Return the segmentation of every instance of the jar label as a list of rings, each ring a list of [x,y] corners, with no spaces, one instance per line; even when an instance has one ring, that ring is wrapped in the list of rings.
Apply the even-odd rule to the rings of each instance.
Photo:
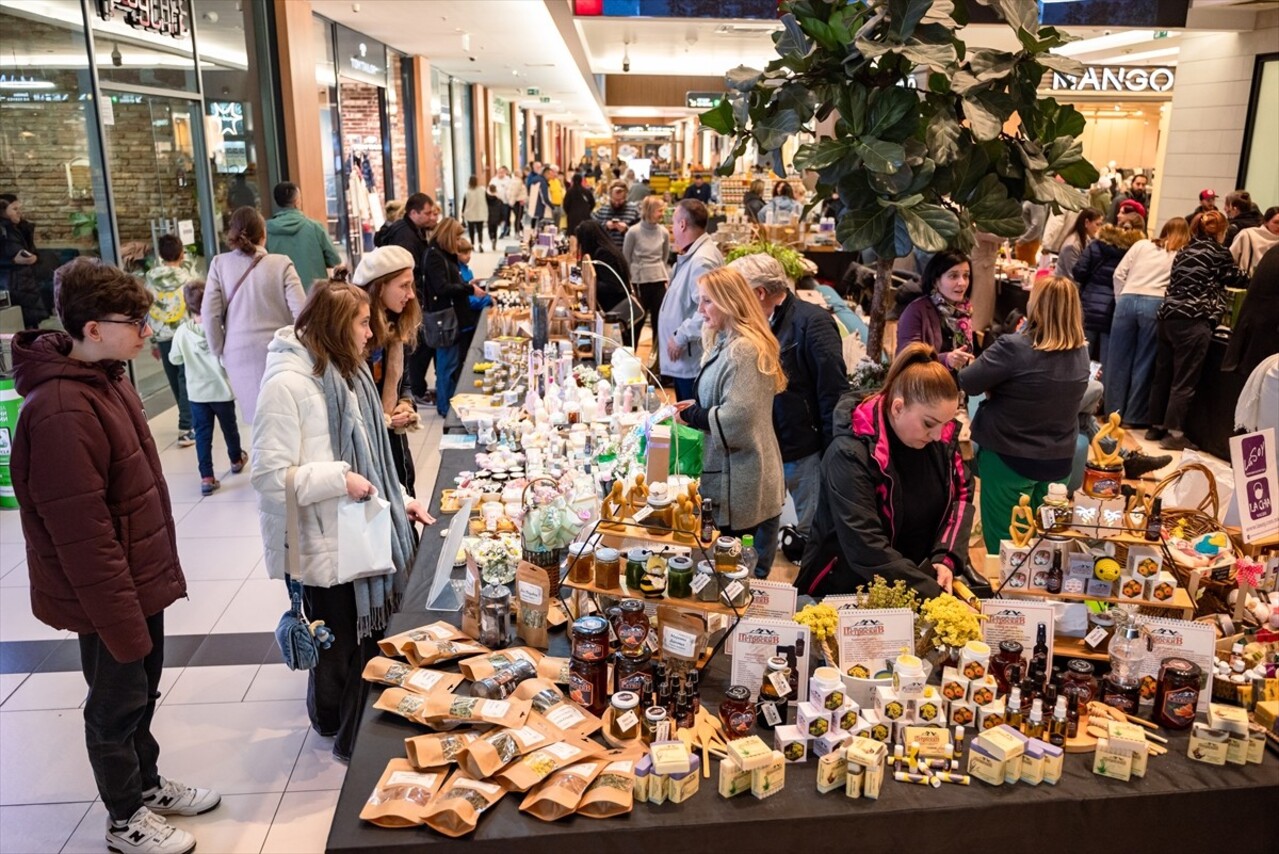
[[[698,573],[691,583],[691,588],[694,593],[700,593],[712,580],[710,573]]]
[[[643,645],[648,635],[648,630],[647,626],[628,624],[623,624],[619,633],[619,641],[624,646],[637,649]]]
[[[620,678],[618,686],[619,690],[632,691],[642,694],[646,693],[651,690],[650,676],[642,672],[629,674]]]
[[[1181,690],[1170,692],[1165,695],[1162,711],[1162,716],[1169,721],[1177,721],[1185,724],[1194,720],[1199,693],[1196,688],[1187,688]]]
[[[570,674],[569,687],[570,697],[580,705],[589,707],[593,701],[593,684],[588,680],[583,678],[580,674],[574,672]]]
[[[777,726],[781,724],[782,719],[775,703],[769,702],[760,703],[760,710],[766,723],[771,726]]]
[[[407,684],[420,689],[428,693],[432,691],[434,688],[444,676],[442,672],[422,669],[417,671],[407,680]]]
[[[677,656],[692,660],[696,660],[698,653],[696,634],[675,629],[668,626],[663,628],[663,649]]]
[[[1084,642],[1091,648],[1095,648],[1106,639],[1107,633],[1105,629],[1101,627],[1096,627],[1084,638]]]
[[[739,598],[744,592],[744,587],[740,582],[735,580],[729,583],[724,589],[721,595],[728,601],[731,602]]]
[[[756,718],[752,710],[751,712],[736,712],[730,715],[728,721],[729,728],[733,733],[742,734],[748,734],[756,723]]]
[[[629,710],[616,719],[617,726],[621,731],[626,732],[631,730],[638,725],[638,718],[633,710]]]
[[[517,586],[518,594],[520,601],[533,606],[541,606],[543,599],[542,586],[524,581],[518,581]]]
[[[790,692],[791,686],[785,673],[781,671],[773,671],[768,674],[768,678],[773,687],[777,692],[779,696],[784,697]]]

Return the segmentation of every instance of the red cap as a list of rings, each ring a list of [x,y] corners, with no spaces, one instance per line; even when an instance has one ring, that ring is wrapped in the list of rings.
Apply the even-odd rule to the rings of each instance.
[[[1117,210],[1120,212],[1134,211],[1144,218],[1147,216],[1146,208],[1140,203],[1134,200],[1129,199],[1122,202]]]
[[[1202,200],[1206,198],[1210,198],[1215,199],[1217,195],[1214,190],[1210,189],[1203,189],[1199,195],[1199,198]]]

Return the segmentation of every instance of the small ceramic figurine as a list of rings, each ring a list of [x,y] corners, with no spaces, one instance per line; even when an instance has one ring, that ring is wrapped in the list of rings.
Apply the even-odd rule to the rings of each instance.
[[[681,494],[677,496],[673,527],[675,531],[675,535],[678,540],[690,543],[698,531],[698,515],[688,495]]]
[[[1014,544],[1019,547],[1028,546],[1036,531],[1035,516],[1030,506],[1030,497],[1022,493],[1018,505],[1013,508],[1009,528],[1010,537]]]
[[[626,517],[627,511],[622,481],[615,481],[609,495],[601,502],[600,515],[602,520],[620,522]]]
[[[1118,412],[1112,412],[1104,424],[1090,442],[1089,464],[1095,467],[1102,468],[1121,466],[1123,462],[1120,451],[1126,432],[1120,427],[1121,417]],[[1102,448],[1101,442],[1107,438],[1113,439],[1115,444],[1112,452],[1107,453]]]

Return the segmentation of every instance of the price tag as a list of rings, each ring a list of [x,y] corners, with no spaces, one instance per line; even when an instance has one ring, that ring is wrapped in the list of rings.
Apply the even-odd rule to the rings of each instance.
[[[633,710],[629,710],[617,718],[616,722],[619,728],[623,731],[629,731],[638,725],[638,718]]]
[[[699,593],[712,581],[712,577],[710,573],[697,573],[691,583],[691,588],[694,593]]]
[[[524,603],[534,606],[541,606],[543,599],[542,586],[524,581],[519,581],[517,585],[519,598]]]
[[[733,600],[740,596],[744,591],[743,585],[738,581],[733,581],[722,591],[721,596],[725,601],[731,604]]]
[[[768,674],[768,678],[773,687],[778,693],[778,695],[784,697],[791,691],[791,686],[787,677],[782,671],[773,671]]]
[[[1094,649],[1105,640],[1107,634],[1105,629],[1101,627],[1097,627],[1092,630],[1084,639],[1085,644],[1090,648]]]
[[[653,513],[653,508],[646,506],[635,513],[632,518],[635,523],[641,523]]]
[[[775,703],[769,702],[760,703],[760,710],[766,722],[771,726],[777,726],[781,724],[782,720]]]

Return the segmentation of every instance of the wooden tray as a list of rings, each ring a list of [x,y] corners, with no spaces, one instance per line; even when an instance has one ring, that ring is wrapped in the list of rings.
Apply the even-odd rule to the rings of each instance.
[[[613,748],[624,748],[641,747],[647,750],[640,737],[625,740],[614,737],[610,732],[610,725],[615,715],[615,710],[610,706],[602,716],[603,726],[598,735]]]
[[[1063,749],[1067,753],[1090,753],[1095,752],[1098,742],[1097,738],[1087,733],[1090,716],[1081,713],[1078,723],[1077,736],[1067,740]]]

